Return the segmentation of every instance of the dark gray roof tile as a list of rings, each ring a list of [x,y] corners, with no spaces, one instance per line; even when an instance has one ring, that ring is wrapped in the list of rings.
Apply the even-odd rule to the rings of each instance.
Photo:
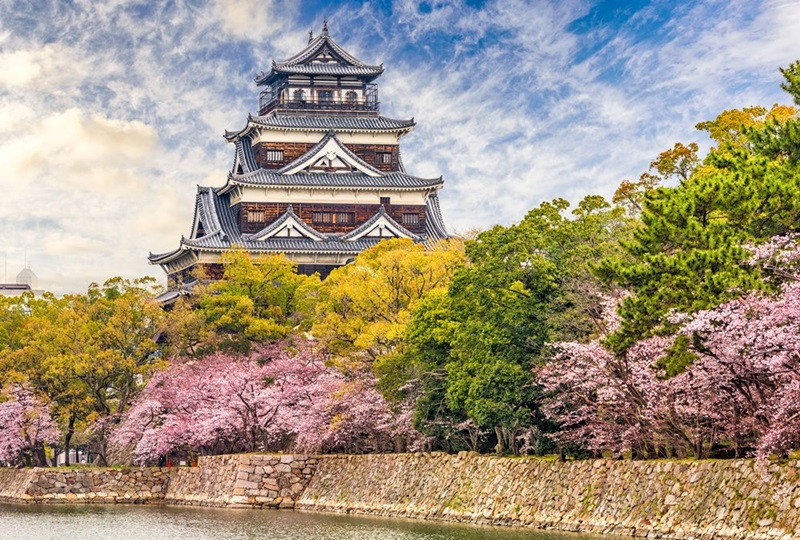
[[[368,132],[383,132],[410,131],[415,125],[414,119],[406,120],[400,120],[377,116],[341,116],[308,116],[282,115],[273,113],[265,116],[250,116],[246,127],[238,131],[226,131],[224,135],[229,141],[233,141],[247,131],[250,126],[257,126],[270,127],[288,130],[307,131],[324,131],[333,130],[339,132],[355,131]]]
[[[443,181],[441,178],[425,179],[416,177],[400,172],[389,172],[381,176],[375,177],[362,173],[297,173],[288,175],[265,169],[261,169],[256,172],[242,175],[230,175],[229,183],[242,185],[259,186],[332,188],[357,188],[361,189],[380,188],[403,189],[420,189],[436,187],[442,185]]]

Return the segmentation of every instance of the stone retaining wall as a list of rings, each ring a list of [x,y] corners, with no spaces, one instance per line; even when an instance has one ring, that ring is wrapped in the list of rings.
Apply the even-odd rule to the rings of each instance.
[[[752,460],[722,461],[584,461],[561,463],[530,458],[499,458],[465,453],[449,455],[439,453],[344,456],[264,455],[228,455],[199,458],[199,467],[150,468],[0,469],[0,502],[160,503],[228,507],[286,508],[466,522],[673,539],[765,539],[800,540],[800,461],[774,463],[761,471]]]
[[[305,489],[317,466],[317,458],[299,455],[228,455],[201,457],[197,467],[179,468],[171,481],[166,498],[166,503],[208,506],[293,508],[298,495]]]
[[[16,502],[59,503],[145,503],[161,502],[164,498],[170,478],[170,470],[166,468],[71,468],[0,469],[0,500]]]
[[[300,509],[455,521],[673,539],[800,539],[800,461],[769,465],[768,471],[758,471],[752,460],[720,461],[582,461],[562,463],[523,458],[499,458],[463,453],[457,455],[431,454],[323,456],[316,473],[297,504]]]

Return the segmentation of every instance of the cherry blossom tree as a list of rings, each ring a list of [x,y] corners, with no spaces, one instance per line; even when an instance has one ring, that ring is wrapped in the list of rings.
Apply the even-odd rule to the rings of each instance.
[[[537,372],[548,397],[543,410],[561,426],[556,438],[561,444],[576,443],[593,451],[629,452],[636,457],[655,457],[667,454],[690,455],[702,458],[723,447],[735,456],[756,455],[763,460],[773,454],[784,456],[800,445],[800,272],[800,238],[796,235],[774,237],[768,242],[750,249],[754,252],[752,263],[762,265],[775,292],[756,291],[690,316],[673,315],[680,327],[675,335],[654,337],[639,342],[623,354],[612,355],[600,342],[558,344],[560,351],[554,361]],[[686,369],[670,378],[660,367],[666,355],[687,354]]]
[[[198,359],[176,359],[168,369],[152,378],[139,398],[124,416],[113,437],[115,444],[131,447],[135,462],[144,463],[172,453],[201,454],[277,450],[325,451],[362,449],[371,450],[391,449],[397,438],[411,431],[409,424],[393,413],[375,387],[375,380],[364,374],[347,374],[326,363],[327,357],[316,353],[312,342],[299,338],[256,347],[244,357],[219,353]]]
[[[26,466],[34,465],[45,466],[44,445],[58,442],[60,434],[48,406],[36,397],[30,387],[23,385],[15,385],[6,389],[2,396],[5,400],[0,405],[0,464],[15,466],[21,465]]]

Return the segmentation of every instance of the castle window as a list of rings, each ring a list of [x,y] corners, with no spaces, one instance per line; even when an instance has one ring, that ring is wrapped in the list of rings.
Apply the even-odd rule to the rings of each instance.
[[[265,212],[262,210],[247,210],[247,221],[251,223],[258,222],[265,222]]]
[[[390,197],[380,197],[380,204],[385,206],[390,205],[390,201],[391,201]]]
[[[357,100],[357,96],[356,92],[351,90],[346,93],[346,100],[348,104],[355,104]]]
[[[376,152],[376,164],[392,164],[392,152]]]
[[[266,162],[282,162],[284,159],[284,154],[283,150],[272,150],[268,149],[266,152]]]
[[[333,99],[333,91],[329,90],[322,90],[318,92],[318,98],[320,103],[332,103]]]
[[[416,213],[404,213],[402,216],[402,225],[419,225],[419,215]]]
[[[355,212],[313,212],[312,217],[312,222],[315,224],[353,224],[355,221]]]
[[[334,222],[338,224],[353,224],[355,220],[355,213],[349,212],[338,212],[334,214]]]
[[[312,223],[323,224],[332,223],[332,213],[328,212],[314,212],[312,216]]]
[[[298,102],[305,103],[306,99],[304,90],[300,89],[298,89],[294,91],[293,96],[294,101]]]

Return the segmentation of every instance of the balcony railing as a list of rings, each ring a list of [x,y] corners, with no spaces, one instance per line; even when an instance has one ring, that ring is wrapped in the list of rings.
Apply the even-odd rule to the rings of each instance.
[[[259,98],[259,114],[264,115],[277,108],[300,111],[305,110],[338,112],[357,111],[379,111],[377,87],[369,84],[364,98],[336,98],[322,95],[317,95],[312,98],[308,97],[297,98],[292,95],[291,89],[283,87],[263,92]]]

